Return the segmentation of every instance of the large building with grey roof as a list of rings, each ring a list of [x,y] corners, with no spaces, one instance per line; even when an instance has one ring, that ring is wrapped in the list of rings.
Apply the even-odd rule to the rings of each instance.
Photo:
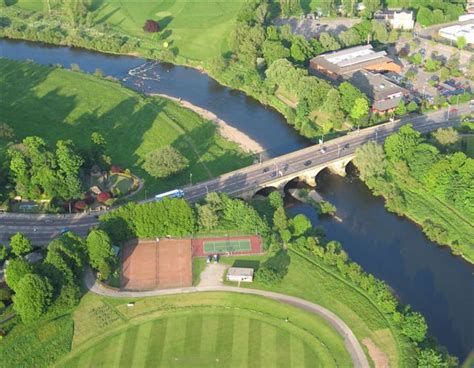
[[[371,45],[363,45],[323,54],[317,56],[310,60],[310,70],[322,73],[334,79],[347,78],[353,73],[361,70],[374,71],[384,71],[401,72],[401,67],[388,57],[385,51],[374,51]]]
[[[372,112],[384,113],[396,109],[402,99],[409,94],[407,90],[390,81],[380,74],[378,73],[373,73],[365,71],[360,71],[353,73],[348,82],[350,82],[368,96],[372,104]]]

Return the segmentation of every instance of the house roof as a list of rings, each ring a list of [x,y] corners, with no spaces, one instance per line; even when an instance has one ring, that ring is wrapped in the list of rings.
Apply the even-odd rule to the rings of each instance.
[[[392,62],[394,61],[388,57],[385,51],[376,52],[371,45],[363,45],[337,51],[316,56],[315,58],[311,59],[311,63],[317,64],[336,74],[347,74],[377,64]]]
[[[395,97],[407,93],[407,90],[390,81],[380,74],[363,71],[356,71],[349,79],[350,82],[368,96],[371,100],[375,102]]]
[[[230,267],[227,274],[229,276],[253,276],[254,271],[253,268],[246,268],[234,267]]]

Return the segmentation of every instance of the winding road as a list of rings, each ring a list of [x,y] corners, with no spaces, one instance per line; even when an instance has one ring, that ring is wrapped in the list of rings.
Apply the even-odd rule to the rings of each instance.
[[[201,286],[162,290],[142,291],[123,291],[107,288],[96,282],[90,269],[86,274],[85,283],[88,290],[96,294],[109,297],[122,297],[126,298],[135,297],[145,297],[204,292],[227,292],[256,295],[267,298],[300,308],[324,318],[343,337],[345,346],[351,357],[354,367],[361,368],[366,368],[370,367],[369,363],[361,345],[352,331],[339,317],[327,309],[321,306],[299,298],[283,294],[256,289],[242,288],[227,286]]]
[[[325,152],[321,154],[321,145],[315,145],[256,164],[228,173],[207,181],[183,188],[186,200],[195,201],[213,191],[222,192],[233,195],[263,187],[267,183],[274,181],[280,171],[285,171],[280,178],[291,180],[304,170],[323,166],[346,157],[352,157],[356,149],[371,140],[381,143],[391,134],[395,133],[402,126],[408,123],[413,123],[414,128],[423,133],[457,124],[459,120],[458,116],[474,111],[468,102],[457,107],[456,111],[444,109],[417,116],[404,118],[398,121],[386,123],[356,131],[339,138],[324,143]],[[89,229],[98,224],[98,216],[102,213],[93,213],[73,215],[34,215],[3,213],[0,217],[0,243],[7,243],[10,237],[17,232],[22,232],[36,245],[46,245],[66,228],[75,232],[80,235],[86,235]],[[145,201],[154,201],[153,197]],[[311,161],[310,165],[306,164]]]

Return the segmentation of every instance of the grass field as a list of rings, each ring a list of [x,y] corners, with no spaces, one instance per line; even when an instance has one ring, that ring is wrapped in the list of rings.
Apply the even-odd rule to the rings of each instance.
[[[155,366],[178,367],[279,367],[350,366],[350,358],[344,346],[342,337],[321,318],[298,309],[258,297],[225,293],[200,293],[196,294],[139,299],[133,308],[126,307],[128,300],[105,298],[90,294],[86,295],[74,315],[75,327],[72,352],[58,363],[59,367],[134,367]],[[290,322],[284,321],[290,315]]]
[[[139,37],[146,48],[155,48],[166,40],[172,48],[176,49],[181,57],[197,61],[207,61],[229,50],[227,40],[243,0],[206,0],[194,1],[172,0],[155,1],[121,0],[91,0],[92,9],[96,11],[94,19],[96,26],[105,23],[126,34]],[[158,21],[162,29],[159,41],[155,35],[148,34],[143,31],[143,25],[147,19],[153,19]],[[43,4],[45,0],[19,0],[16,5],[27,10],[41,11],[46,8]]]
[[[250,240],[245,239],[243,240],[234,240],[226,241],[228,240],[216,241],[204,241],[204,253],[213,253],[241,251],[247,251],[251,250],[251,244]]]
[[[25,136],[36,135],[42,137],[53,146],[58,139],[72,139],[79,150],[89,148],[91,132],[98,131],[108,140],[107,154],[111,156],[113,164],[129,169],[138,176],[144,178],[148,195],[188,183],[191,171],[196,182],[250,164],[253,159],[241,151],[237,145],[222,138],[217,132],[216,126],[210,122],[168,100],[157,98],[145,98],[115,82],[68,70],[50,68],[26,62],[16,62],[0,58],[0,121],[8,124],[14,129],[16,141],[21,141]],[[154,180],[141,167],[144,157],[152,150],[170,144],[189,159],[190,168],[171,178],[163,180]],[[0,140],[0,159],[7,143]]]
[[[321,267],[292,252],[288,253],[289,261],[288,273],[280,284],[270,287],[258,284],[258,279],[250,285],[242,283],[240,287],[261,288],[299,297],[324,306],[336,314],[352,329],[359,341],[369,339],[387,356],[391,367],[409,367],[416,363],[411,359],[411,351],[404,346],[404,340],[400,337],[396,337],[385,317],[369,299],[348,283],[343,281],[332,272],[324,266]],[[267,256],[247,256],[243,257],[222,257],[220,262],[232,264],[238,267],[255,267],[264,262]]]

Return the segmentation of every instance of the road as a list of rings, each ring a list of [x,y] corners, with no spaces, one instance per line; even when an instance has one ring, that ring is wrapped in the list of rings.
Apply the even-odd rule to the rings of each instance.
[[[418,131],[425,132],[453,125],[457,122],[456,116],[474,111],[467,103],[458,106],[458,114],[448,113],[447,108],[420,116],[408,117],[396,122],[383,124],[377,126],[364,129],[330,141],[324,144],[326,152],[320,153],[321,145],[315,145],[270,160],[228,173],[205,182],[183,188],[186,200],[195,201],[213,191],[223,192],[234,195],[264,186],[278,177],[290,180],[305,170],[326,165],[341,158],[353,156],[356,149],[370,140],[375,140],[381,143],[391,134],[395,132],[404,124],[411,122]],[[88,229],[97,224],[99,213],[91,214],[67,215],[33,215],[4,213],[0,215],[0,243],[6,243],[13,233],[22,232],[31,239],[34,244],[44,245],[60,234],[63,229],[67,228],[81,235],[87,234]],[[305,166],[306,161],[312,161],[309,165]]]
[[[322,317],[343,337],[345,346],[351,357],[354,367],[366,368],[370,367],[366,356],[359,342],[354,334],[344,321],[335,314],[327,309],[317,304],[295,297],[283,294],[255,289],[233,287],[229,286],[192,287],[173,289],[146,291],[123,291],[107,288],[95,282],[94,276],[90,270],[86,272],[85,283],[88,290],[99,295],[114,297],[143,297],[163,295],[184,294],[198,292],[228,292],[257,295],[297,307]]]

